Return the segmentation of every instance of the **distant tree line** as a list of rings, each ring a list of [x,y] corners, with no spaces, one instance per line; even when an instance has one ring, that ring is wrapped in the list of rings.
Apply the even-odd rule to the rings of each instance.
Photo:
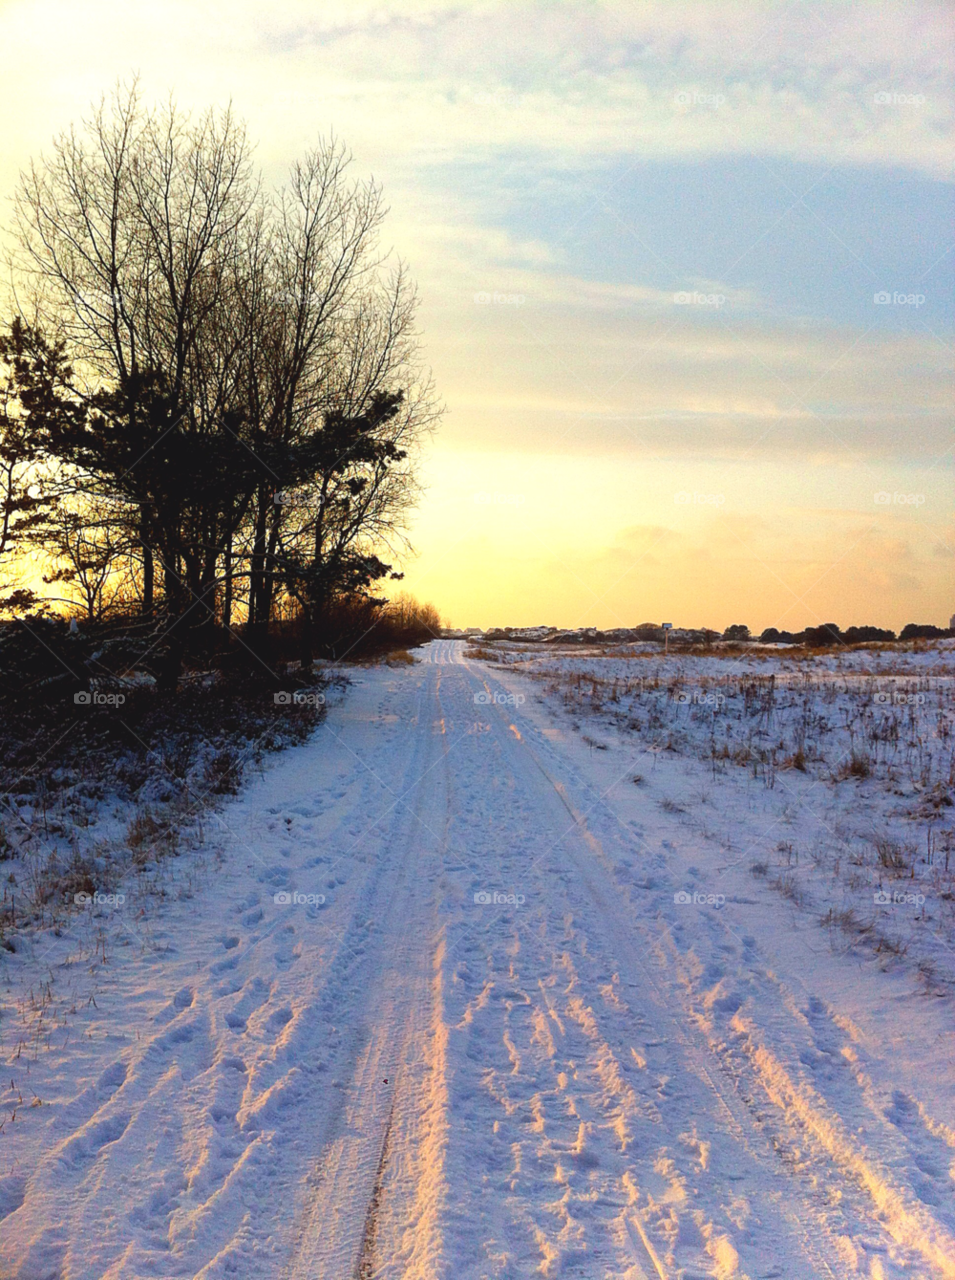
[[[779,643],[798,644],[810,647],[825,647],[876,642],[908,641],[918,639],[945,638],[955,636],[955,631],[938,627],[931,624],[907,624],[897,637],[894,631],[873,626],[852,626],[843,631],[834,623],[826,623],[794,633],[772,627],[766,629],[757,637],[752,635],[748,627],[742,624],[733,624],[722,633],[722,639],[732,641],[751,641],[756,639],[765,644]]]
[[[174,689],[187,657],[229,649],[267,666],[279,635],[292,629],[301,661],[377,625],[380,583],[402,576],[392,566],[417,492],[416,461],[423,438],[440,415],[430,378],[420,365],[413,288],[401,263],[391,267],[378,246],[384,208],[378,184],[350,177],[349,156],[337,140],[322,142],[294,166],[284,187],[268,193],[255,171],[245,130],[227,109],[192,119],[173,106],[147,110],[135,85],[117,91],[79,128],[66,132],[21,177],[15,198],[14,319],[0,339],[0,608],[22,616],[66,608],[91,628],[120,626],[128,659],[151,665],[162,688]],[[417,629],[437,627],[434,611],[418,612]]]

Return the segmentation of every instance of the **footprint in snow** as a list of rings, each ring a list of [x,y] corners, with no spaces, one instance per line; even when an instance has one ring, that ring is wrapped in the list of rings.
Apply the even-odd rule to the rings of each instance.
[[[226,1025],[234,1031],[240,1033],[246,1030],[248,1019],[268,998],[270,990],[268,984],[256,975],[243,985],[241,997],[234,1007],[225,1014],[224,1019]]]
[[[25,1198],[27,1181],[26,1176],[13,1174],[5,1177],[0,1177],[0,1221],[17,1211],[24,1202]]]
[[[293,1014],[291,1009],[287,1006],[283,1006],[272,1013],[265,1024],[268,1031],[272,1033],[278,1033],[292,1020]]]
[[[181,1026],[173,1028],[158,1042],[163,1049],[173,1048],[191,1041],[194,1037],[196,1028],[190,1022]]]
[[[178,992],[170,1003],[163,1008],[153,1019],[156,1024],[161,1025],[171,1021],[181,1013],[192,1006],[194,1002],[194,993],[191,988],[185,987]]]
[[[102,1073],[97,1082],[97,1088],[101,1090],[116,1090],[124,1084],[127,1076],[127,1067],[122,1061],[117,1061],[106,1068]]]
[[[61,1163],[74,1167],[98,1155],[102,1149],[118,1141],[124,1134],[130,1123],[130,1115],[122,1114],[91,1123],[64,1143],[59,1152],[59,1159]]]

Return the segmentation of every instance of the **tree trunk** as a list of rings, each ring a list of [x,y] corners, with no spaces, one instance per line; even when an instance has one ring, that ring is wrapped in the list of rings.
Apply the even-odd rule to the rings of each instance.
[[[217,625],[218,557],[216,546],[219,537],[217,531],[210,534],[202,570],[202,579],[200,589],[200,615],[197,625],[205,637],[210,641],[215,642]]]
[[[140,532],[143,560],[143,613],[146,618],[151,618],[154,610],[155,584],[155,571],[153,551],[150,544],[148,522],[145,508],[141,508],[140,519]]]
[[[166,651],[162,657],[157,674],[156,681],[157,690],[163,694],[173,694],[177,692],[179,678],[182,670],[184,649],[182,631],[182,622],[180,618],[173,627],[169,637]]]
[[[179,555],[164,550],[161,543],[160,558],[163,574],[165,605],[168,616],[165,640],[166,646],[158,665],[157,678],[157,689],[163,693],[171,694],[176,692],[183,664],[184,650],[184,630],[187,623],[188,595],[183,578],[185,568]]]
[[[314,657],[312,639],[313,635],[312,620],[312,612],[310,607],[302,604],[300,643],[300,656],[301,668],[303,673],[310,671]]]
[[[254,536],[250,561],[248,612],[246,631],[252,649],[258,652],[262,637],[261,631],[263,620],[260,613],[262,607],[263,583],[265,568],[267,524],[267,489],[262,485],[257,496]]]
[[[224,553],[224,564],[223,569],[224,583],[223,606],[223,628],[228,633],[231,629],[231,625],[233,606],[233,579],[232,556],[233,539],[231,533],[228,537]]]
[[[262,583],[262,599],[260,604],[258,617],[266,633],[270,625],[275,593],[275,554],[278,543],[280,517],[278,512],[273,509],[273,519],[269,534],[264,563],[264,569]]]

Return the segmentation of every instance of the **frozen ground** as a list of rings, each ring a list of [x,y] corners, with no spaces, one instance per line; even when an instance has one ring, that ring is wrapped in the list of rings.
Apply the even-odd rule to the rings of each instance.
[[[930,776],[909,777],[909,748],[844,774],[835,737],[800,766],[766,756],[735,684],[722,687],[741,706],[732,737],[751,757],[710,752],[712,703],[668,701],[651,724],[655,691],[631,689],[627,704],[572,689],[586,656],[557,660],[558,671],[466,660],[463,642],[435,642],[412,668],[362,668],[310,742],[282,755],[218,814],[220,855],[182,856],[163,897],[127,884],[124,904],[94,906],[5,959],[0,970],[0,1274],[15,1280],[238,1276],[246,1280],[569,1277],[669,1280],[697,1277],[955,1277],[955,1031],[952,1014],[952,935],[945,875],[944,731],[926,737]],[[920,674],[938,706],[946,672]],[[854,911],[861,933],[843,916],[823,924],[827,905]],[[889,841],[886,867],[868,828]],[[912,899],[896,886],[903,865]]]

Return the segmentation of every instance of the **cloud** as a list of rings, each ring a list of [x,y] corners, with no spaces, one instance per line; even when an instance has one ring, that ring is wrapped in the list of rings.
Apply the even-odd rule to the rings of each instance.
[[[524,306],[470,306],[470,320],[452,335],[428,331],[428,353],[453,412],[442,434],[454,447],[498,448],[508,443],[553,452],[676,458],[683,456],[761,460],[784,457],[829,464],[858,463],[868,459],[938,458],[951,446],[951,354],[933,335],[866,334],[821,326],[808,330],[781,322],[769,326],[756,317],[688,316],[690,309],[671,305],[650,317],[608,289],[597,309],[565,283],[566,304],[552,309],[536,300],[529,284]],[[513,290],[513,278],[502,277],[499,288]]]
[[[416,120],[441,114],[441,141],[446,148],[500,150],[521,145],[569,155],[640,151],[644,156],[748,153],[911,165],[946,175],[951,171],[944,132],[951,122],[950,19],[941,4],[821,4],[803,5],[699,3],[581,4],[509,3],[324,7],[319,16],[303,5],[282,6],[253,18],[273,59],[283,60],[287,72],[334,70],[334,78],[389,112],[378,124],[403,147],[428,151],[438,141],[432,128],[407,130]]]
[[[48,79],[59,98],[69,86],[103,85],[124,70],[139,67],[161,94],[170,83],[198,98],[233,93],[244,111],[273,121],[272,149],[316,116],[337,126],[368,158],[400,154],[418,161],[523,148],[578,161],[600,155],[687,156],[747,154],[904,165],[950,176],[951,48],[950,16],[935,3],[812,3],[782,7],[774,3],[573,3],[557,6],[543,0],[509,0],[505,3],[267,4],[262,0],[197,5],[167,0],[140,7],[99,0],[78,6],[57,0],[10,5],[3,18],[6,48],[19,51],[4,69],[13,101],[24,101]]]

